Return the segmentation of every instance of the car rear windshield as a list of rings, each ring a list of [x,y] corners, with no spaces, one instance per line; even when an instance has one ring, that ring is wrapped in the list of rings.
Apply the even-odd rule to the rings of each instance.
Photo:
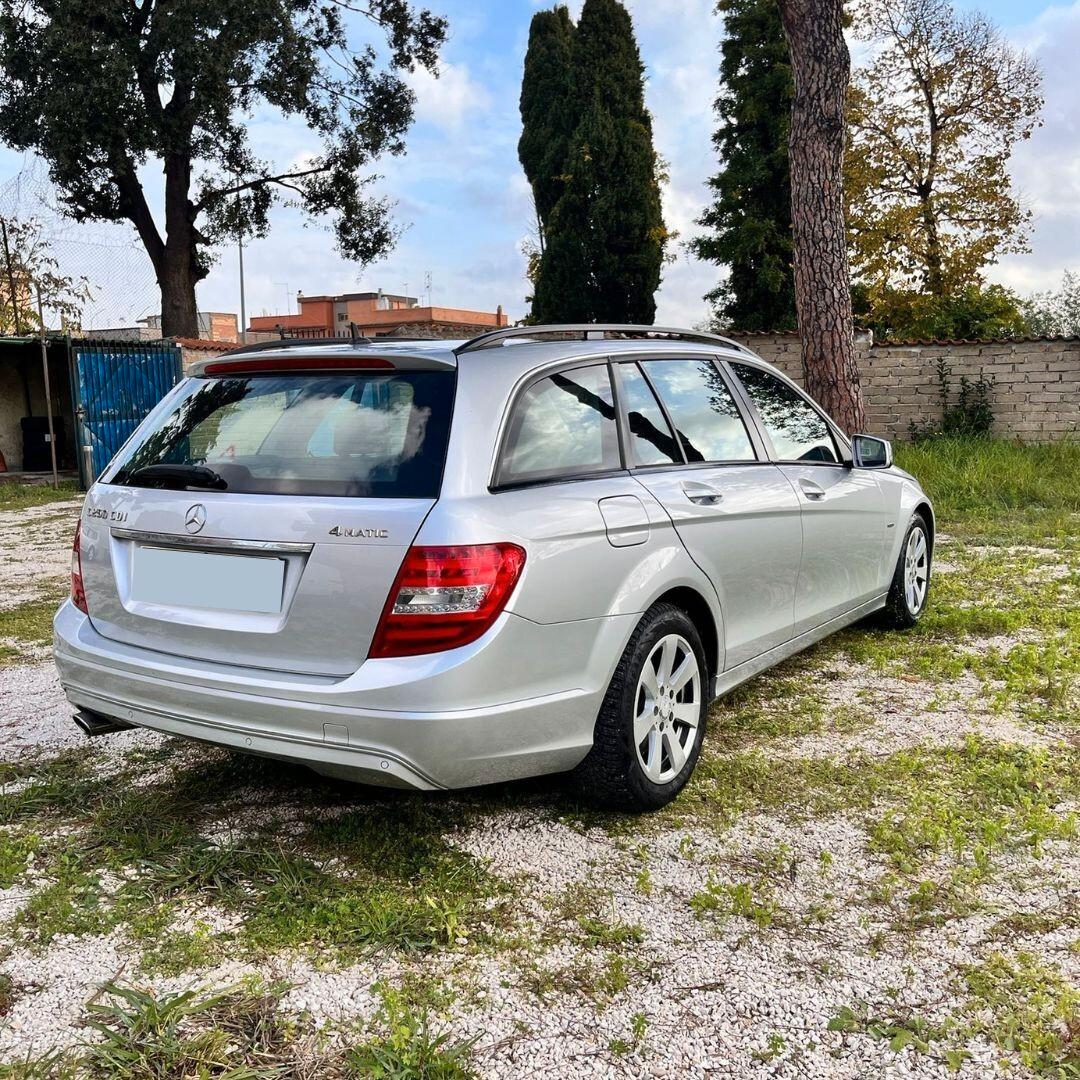
[[[446,450],[454,388],[454,372],[355,372],[328,374],[278,374],[188,379],[173,409],[140,429],[109,482],[142,487],[210,488],[241,493],[399,498],[429,498],[438,496]]]

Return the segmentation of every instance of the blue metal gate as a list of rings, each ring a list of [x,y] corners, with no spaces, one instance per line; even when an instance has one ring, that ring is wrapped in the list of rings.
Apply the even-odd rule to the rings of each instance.
[[[72,342],[74,403],[79,432],[79,462],[81,479],[87,488],[101,472],[138,425],[161,399],[182,377],[181,349],[169,343],[76,340]]]

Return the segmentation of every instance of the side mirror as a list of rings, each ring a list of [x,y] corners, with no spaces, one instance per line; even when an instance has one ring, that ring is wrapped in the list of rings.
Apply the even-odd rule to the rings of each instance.
[[[868,469],[882,469],[889,468],[893,462],[892,450],[891,445],[887,440],[863,434],[856,434],[852,436],[851,444],[853,463],[854,467]]]

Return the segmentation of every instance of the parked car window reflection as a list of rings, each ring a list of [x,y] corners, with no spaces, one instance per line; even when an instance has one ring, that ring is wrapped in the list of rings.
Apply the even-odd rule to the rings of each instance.
[[[499,484],[517,483],[580,475],[620,468],[620,460],[615,410],[607,365],[592,365],[560,372],[534,383],[519,400],[512,415],[498,476]]]
[[[715,365],[711,361],[688,359],[645,361],[644,366],[674,422],[688,462],[727,462],[750,461],[755,459],[752,443],[734,400]]]
[[[838,463],[839,459],[829,428],[822,416],[790,386],[769,372],[749,365],[733,363],[732,367],[758,412],[762,423],[771,438],[777,458],[782,461],[812,461]]]
[[[630,451],[633,464],[638,466],[660,464],[681,463],[683,459],[676,439],[650,387],[636,364],[624,364],[619,367],[620,382],[624,397],[630,435]]]

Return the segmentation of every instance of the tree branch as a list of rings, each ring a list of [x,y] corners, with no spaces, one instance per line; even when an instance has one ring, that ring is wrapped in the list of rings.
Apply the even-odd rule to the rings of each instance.
[[[301,179],[327,171],[328,166],[319,166],[300,171],[256,178],[224,188],[206,192],[195,206],[196,210],[201,211],[212,200],[225,197],[272,183],[298,191],[302,190],[286,181]]]

